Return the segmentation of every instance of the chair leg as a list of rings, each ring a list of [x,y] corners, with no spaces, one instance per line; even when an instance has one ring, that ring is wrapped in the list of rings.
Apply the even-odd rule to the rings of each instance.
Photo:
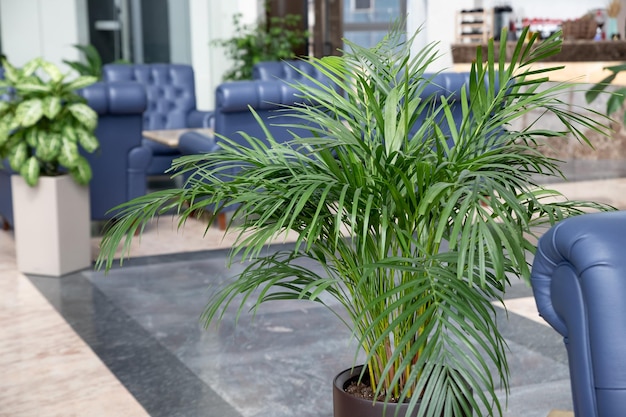
[[[221,212],[218,215],[217,220],[218,226],[220,230],[226,230],[227,225],[227,221],[226,214],[227,213]]]

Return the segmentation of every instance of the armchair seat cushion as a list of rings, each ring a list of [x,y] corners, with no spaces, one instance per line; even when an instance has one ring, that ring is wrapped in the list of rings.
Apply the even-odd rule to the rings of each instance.
[[[161,144],[149,139],[145,138],[141,141],[143,145],[150,149],[153,155],[179,155],[179,150],[176,148]]]

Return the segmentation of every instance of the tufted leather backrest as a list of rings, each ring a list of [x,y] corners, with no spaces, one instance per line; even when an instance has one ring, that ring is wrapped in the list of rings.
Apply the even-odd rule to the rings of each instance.
[[[103,77],[105,81],[137,81],[145,86],[147,97],[147,107],[143,117],[143,126],[145,130],[164,129],[174,129],[187,127],[187,115],[196,108],[195,85],[193,68],[189,65],[156,63],[154,64],[108,64],[103,66]]]
[[[626,408],[626,333],[626,258],[623,251],[626,246],[626,211],[586,214],[562,221],[553,227],[540,238],[532,268],[531,281],[535,299],[539,313],[554,329],[562,335],[567,349],[575,415],[587,417],[610,417],[624,415]]]
[[[262,138],[266,135],[251,112],[249,106],[254,109],[278,142],[291,139],[294,133],[304,137],[312,134],[307,130],[303,129],[289,128],[280,125],[291,123],[303,123],[292,116],[292,112],[286,111],[284,105],[294,105],[302,102],[302,98],[298,97],[295,89],[283,82],[275,80],[269,81],[254,80],[250,81],[239,81],[223,83],[216,90],[215,129],[216,134],[225,136],[236,141],[241,139],[240,131],[255,137]]]

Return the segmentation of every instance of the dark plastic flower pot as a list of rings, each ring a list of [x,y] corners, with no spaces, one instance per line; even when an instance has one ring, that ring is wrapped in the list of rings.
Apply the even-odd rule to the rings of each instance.
[[[408,404],[388,403],[378,402],[374,403],[370,400],[363,399],[346,392],[345,389],[351,382],[357,380],[364,366],[362,365],[349,369],[344,370],[335,377],[333,385],[333,401],[334,417],[416,417],[419,409],[419,401],[411,414],[407,414]],[[471,413],[464,417],[471,417]]]
[[[372,403],[372,400],[366,400],[345,392],[345,387],[347,387],[352,380],[357,380],[363,367],[362,365],[351,369],[347,369],[337,375],[334,380],[333,387],[333,401],[334,417],[395,417],[398,406],[401,409],[397,415],[400,417],[413,417],[417,416],[419,405],[413,411],[410,415],[405,415],[409,405],[405,404],[388,403],[385,409],[385,404],[381,402]]]

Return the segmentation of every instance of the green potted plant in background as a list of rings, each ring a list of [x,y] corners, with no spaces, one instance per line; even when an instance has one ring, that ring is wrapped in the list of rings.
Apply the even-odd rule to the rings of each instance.
[[[613,83],[620,73],[626,72],[626,63],[609,66],[602,68],[611,72],[611,73],[599,82],[595,84],[586,92],[585,96],[588,103],[594,102],[599,96],[605,92],[609,86]],[[618,111],[623,110],[626,97],[626,86],[619,86],[609,95],[606,104],[606,114],[611,115]],[[624,112],[620,121],[622,124],[626,125],[626,112]]]
[[[81,52],[84,57],[84,61],[75,61],[63,60],[63,63],[67,65],[81,75],[86,76],[92,76],[100,80],[102,79],[102,59],[97,49],[93,45],[89,44],[83,45],[75,43],[74,48]]]
[[[87,152],[94,152],[99,145],[94,133],[97,123],[97,115],[75,91],[96,82],[96,77],[84,76],[70,79],[56,66],[40,58],[35,58],[20,68],[13,67],[6,59],[2,63],[5,79],[0,81],[0,95],[6,95],[8,99],[0,101],[0,160],[9,165],[1,169],[12,170],[11,183],[15,222],[15,236],[18,267],[22,272],[46,275],[59,275],[89,266],[91,262],[90,241],[89,184],[92,174],[88,161],[79,153],[81,147]]]
[[[557,192],[536,183],[536,175],[560,176],[559,163],[536,148],[536,138],[571,136],[586,143],[585,129],[607,133],[604,123],[571,110],[557,97],[569,86],[548,82],[546,75],[555,68],[534,71],[531,64],[560,52],[559,33],[539,43],[526,29],[511,56],[506,57],[506,45],[502,43],[498,62],[491,40],[485,54],[479,46],[466,88],[452,96],[421,97],[434,81],[428,66],[437,58],[436,45],[430,45],[414,57],[399,31],[392,31],[378,46],[368,49],[346,42],[350,49],[341,56],[310,60],[342,90],[309,78],[307,85],[295,85],[306,104],[289,108],[313,133],[278,144],[269,134],[262,140],[245,135],[247,148],[223,137],[221,152],[183,157],[175,162],[176,175],[194,171],[184,188],[158,191],[121,206],[123,213],[104,235],[96,267],[110,269],[122,241],[127,251],[136,232],[155,216],[176,211],[182,225],[186,218],[210,207],[213,213],[235,207],[235,215],[227,230],[238,232],[231,256],[248,262],[244,272],[210,298],[203,319],[206,324],[219,321],[228,305],[238,303],[240,315],[252,299],[255,307],[273,300],[296,299],[324,303],[320,295],[325,292],[336,299],[343,310],[337,312],[358,340],[366,365],[342,373],[335,379],[335,416],[487,416],[503,414],[497,392],[509,390],[506,344],[496,325],[494,301],[501,301],[510,278],[529,279],[528,257],[537,227],[590,209],[609,210],[607,206],[590,202],[565,201]],[[538,128],[534,123],[515,131],[510,124],[524,114],[554,113],[563,124],[560,130]],[[365,400],[345,395],[343,382],[353,378],[370,384],[374,399]],[[297,240],[290,248],[268,254],[264,246],[288,231],[296,232]],[[325,271],[320,274],[301,266],[300,260],[313,260]],[[452,106],[461,106],[462,120],[455,119]],[[358,405],[345,406],[345,399]]]
[[[233,65],[223,76],[223,81],[231,81],[252,79],[252,72],[254,64],[264,61],[277,61],[296,58],[295,50],[307,42],[308,33],[301,29],[301,16],[289,14],[283,17],[274,16],[257,22],[253,25],[246,25],[241,23],[242,14],[235,14],[233,18],[233,26],[236,30],[232,38],[221,40],[216,40],[213,44],[225,48],[226,56],[233,61]]]
[[[97,49],[91,44],[81,45],[83,44],[76,44],[72,46],[83,54],[83,60],[72,61],[68,60],[63,60],[63,63],[67,65],[82,76],[93,76],[98,80],[102,80],[102,69],[103,65],[101,56]],[[126,64],[130,64],[129,60],[121,59],[113,60],[113,63]]]

